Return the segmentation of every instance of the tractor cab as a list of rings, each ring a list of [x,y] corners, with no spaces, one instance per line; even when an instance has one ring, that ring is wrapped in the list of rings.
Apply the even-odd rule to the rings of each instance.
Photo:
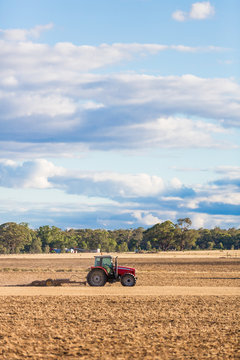
[[[104,267],[104,265],[111,266],[112,268],[113,264],[113,261],[112,256],[108,255],[110,256],[95,256],[95,267],[99,266]]]
[[[113,274],[114,269],[113,260],[112,256],[108,255],[109,256],[95,256],[95,263],[94,267],[101,267],[107,270],[108,274]]]

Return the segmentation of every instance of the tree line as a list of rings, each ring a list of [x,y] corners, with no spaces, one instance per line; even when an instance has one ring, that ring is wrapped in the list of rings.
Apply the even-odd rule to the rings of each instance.
[[[104,229],[73,229],[63,230],[57,227],[47,225],[41,226],[37,229],[30,229],[27,223],[20,223],[10,222],[0,225],[0,254],[30,253],[48,253],[55,249],[60,249],[63,253],[69,249],[76,249],[79,251],[85,251],[94,250],[98,248],[104,252],[112,252],[143,251],[154,251],[185,250],[212,249],[240,249],[240,229],[231,228],[229,229],[223,229],[216,227],[213,229],[207,229],[201,228],[197,230],[191,228],[192,223],[190,218],[183,218],[177,220],[176,224],[168,220],[157,224],[147,229],[140,227],[133,229],[103,230]]]

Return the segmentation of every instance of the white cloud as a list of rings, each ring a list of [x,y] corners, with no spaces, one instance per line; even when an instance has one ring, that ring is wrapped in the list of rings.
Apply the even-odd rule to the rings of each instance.
[[[52,24],[47,25],[41,25],[29,30],[25,29],[10,29],[4,30],[0,29],[0,68],[3,73],[10,72],[10,76],[15,76],[16,74],[23,79],[28,75],[29,82],[36,81],[52,81],[62,79],[63,83],[65,76],[71,77],[71,80],[76,79],[76,72],[78,73],[77,80],[80,78],[79,74],[92,70],[118,63],[122,61],[129,61],[135,57],[153,55],[163,51],[169,50],[181,52],[194,52],[194,53],[223,51],[226,50],[215,46],[197,47],[186,46],[182,44],[177,45],[159,44],[152,43],[148,44],[133,43],[127,44],[122,43],[104,44],[97,46],[82,45],[78,46],[69,42],[60,42],[52,46],[40,43],[30,41],[28,37],[37,38],[43,30],[47,30],[51,28]]]
[[[223,175],[224,175],[231,179],[239,178],[240,180],[240,166],[228,166],[224,165],[226,166],[219,166],[215,168],[215,171],[220,174]]]
[[[193,19],[202,20],[210,17],[214,15],[215,11],[213,6],[211,5],[209,1],[205,1],[203,2],[199,2],[192,4],[191,10],[189,15],[191,19]]]
[[[175,11],[172,15],[172,18],[177,21],[182,22],[186,21],[186,20],[188,17],[187,13],[183,11],[179,10]]]
[[[1,78],[0,81],[0,85],[10,87],[16,87],[18,84],[18,82],[15,76],[9,75],[11,76],[6,76]]]
[[[130,105],[142,105],[149,104],[154,109],[158,108],[161,113],[182,113],[196,115],[211,118],[239,118],[240,106],[239,102],[240,92],[240,85],[232,79],[211,78],[207,79],[188,74],[181,76],[170,76],[164,77],[133,74],[122,74],[120,75],[104,76],[101,81],[99,77],[87,91],[87,97],[91,93],[97,100],[109,106]],[[100,88],[97,83],[101,84]]]
[[[80,77],[77,73],[63,80],[60,75],[52,81],[44,80],[44,69],[41,78],[35,79],[26,72],[25,76],[14,76],[17,80],[16,85],[8,87],[4,85],[0,88],[1,136],[4,143],[0,145],[3,151],[6,147],[6,140],[10,141],[8,149],[14,156],[15,142],[21,137],[21,144],[17,148],[23,147],[29,148],[30,142],[42,155],[37,156],[45,156],[50,139],[54,140],[56,147],[54,154],[59,152],[59,144],[74,142],[73,151],[78,148],[111,149],[132,149],[142,147],[183,148],[190,147],[231,147],[235,144],[228,144],[220,135],[229,135],[229,130],[223,126],[228,125],[240,126],[239,120],[240,106],[239,102],[240,94],[240,86],[233,79],[205,79],[190,75],[162,77],[132,74],[108,75],[99,75],[87,74]],[[68,148],[69,152],[63,151],[67,157],[71,155],[71,147],[65,145],[64,150]],[[40,144],[36,148],[35,143]]]
[[[216,204],[223,204],[227,205],[240,206],[240,198],[239,189],[236,188],[230,185],[220,186],[213,186],[209,187],[204,185],[201,190],[199,188],[195,197],[191,199],[187,199],[184,201],[182,201],[181,208],[186,206],[190,209],[198,209],[199,206],[201,206],[201,203],[207,204],[210,206]]]
[[[95,196],[111,198],[113,199],[118,198],[133,198],[154,196],[164,191],[165,186],[163,180],[157,176],[151,176],[147,174],[130,174],[112,173],[110,172],[106,173],[102,172],[98,173],[93,173],[75,172],[65,176],[55,177],[50,181],[57,187],[61,188],[70,193],[80,194],[88,196]]]
[[[0,103],[7,102],[11,105],[6,113],[5,118],[20,117],[30,117],[34,115],[46,115],[50,117],[54,117],[64,115],[70,115],[76,112],[77,106],[70,97],[64,96],[60,94],[48,93],[44,93],[39,92],[38,94],[33,91],[29,92],[21,92],[12,91],[7,93],[0,93]]]
[[[48,158],[50,154],[51,157],[64,158],[82,158],[89,151],[89,147],[85,144],[61,142],[53,143],[55,142],[29,142],[7,141],[0,141],[0,150],[2,159],[15,159],[21,161],[28,159],[35,159],[39,157],[42,158]]]
[[[197,229],[204,228],[213,229],[214,227],[229,228],[233,227],[238,228],[240,227],[240,216],[234,216],[225,214],[223,215],[213,215],[201,213],[196,214],[194,213],[189,213],[189,217],[191,218],[192,222],[192,227]]]
[[[17,41],[15,42],[21,41],[25,41],[29,38],[38,38],[41,34],[44,31],[49,30],[53,28],[53,23],[48,23],[50,24],[42,25],[38,25],[33,28],[28,30],[26,29],[5,29],[7,30],[0,29],[0,38],[10,41]]]
[[[160,118],[152,122],[148,122],[141,124],[134,125],[129,128],[134,130],[137,135],[138,130],[142,130],[141,141],[143,145],[148,146],[148,142],[152,146],[157,145],[155,146],[170,148],[181,148],[188,147],[192,148],[197,147],[199,148],[204,147],[218,147],[224,144],[215,141],[212,135],[220,133],[227,134],[228,131],[219,125],[216,125],[199,120],[195,121],[190,119],[177,117],[169,117],[165,118]]]
[[[25,162],[21,164],[12,161],[4,160],[0,161],[0,186],[4,187],[23,188],[37,188],[41,189],[48,188],[52,186],[48,180],[48,178],[57,175],[63,174],[63,168],[57,167],[52,163],[48,161],[43,159],[38,160]]]
[[[69,170],[56,166],[51,162],[43,159],[39,159],[20,163],[10,160],[4,160],[0,161],[0,186],[12,188],[36,188],[43,189],[49,187],[62,190],[70,194],[75,194],[92,197],[99,197],[113,199],[130,199],[157,198],[167,192],[177,192],[182,190],[183,186],[177,177],[166,184],[160,176],[153,175],[149,175],[145,173],[134,174],[110,172],[89,172],[77,170]]]
[[[189,12],[187,12],[180,10],[175,11],[172,15],[172,18],[177,21],[182,22],[183,22],[190,19],[197,20],[203,20],[213,16],[215,14],[215,10],[213,5],[208,1],[203,1],[205,2],[199,2],[193,3]]]
[[[153,215],[150,213],[143,211],[134,211],[132,215],[144,226],[152,226],[158,223],[160,223],[164,221],[158,217]]]
[[[15,36],[15,41],[9,41],[6,30],[2,30],[2,38],[0,42],[0,86],[1,140],[0,147],[5,157],[11,154],[19,157],[19,149],[28,149],[33,157],[36,150],[38,156],[54,156],[61,153],[65,156],[81,156],[82,149],[131,149],[143,147],[225,147],[230,145],[222,140],[221,135],[229,134],[224,126],[239,126],[240,103],[239,105],[240,85],[233,79],[206,79],[188,74],[181,76],[151,76],[132,73],[103,75],[89,72],[96,69],[138,56],[150,55],[167,50],[196,53],[206,51],[216,51],[224,50],[213,46],[201,47],[192,47],[180,45],[144,44],[102,44],[98,46],[77,46],[71,43],[58,43],[53,46],[29,41],[29,36],[36,37],[44,30],[51,28],[50,24],[23,31],[23,35]]]

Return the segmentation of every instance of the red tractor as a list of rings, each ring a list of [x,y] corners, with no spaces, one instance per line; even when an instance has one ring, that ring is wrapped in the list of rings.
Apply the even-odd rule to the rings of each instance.
[[[87,283],[91,286],[104,286],[107,282],[112,283],[120,281],[123,286],[133,286],[136,284],[135,269],[128,267],[118,266],[118,258],[116,257],[114,262],[113,257],[109,255],[103,256],[95,256],[95,265],[91,267],[91,269],[87,276]]]

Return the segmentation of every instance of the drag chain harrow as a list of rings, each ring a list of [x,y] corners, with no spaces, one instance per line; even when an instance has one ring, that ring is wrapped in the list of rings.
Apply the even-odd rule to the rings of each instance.
[[[62,279],[54,279],[40,280],[36,280],[25,286],[61,286],[64,284],[68,284],[83,285],[87,286],[87,281],[77,281],[66,278]]]

